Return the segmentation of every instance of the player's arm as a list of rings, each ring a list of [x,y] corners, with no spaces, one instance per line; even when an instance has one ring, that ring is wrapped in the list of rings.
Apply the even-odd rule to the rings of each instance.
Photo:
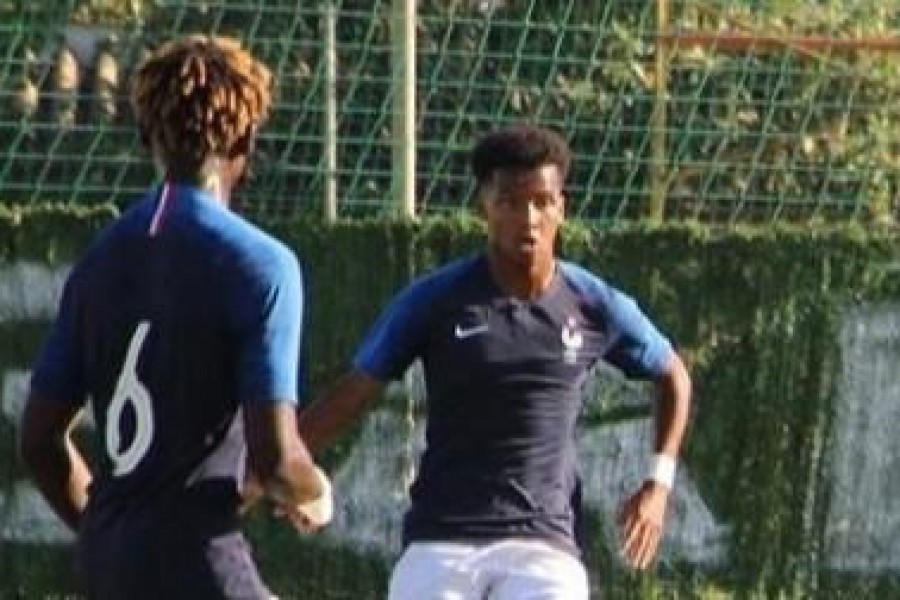
[[[396,296],[375,322],[359,347],[353,361],[353,369],[338,379],[317,402],[302,411],[298,420],[301,434],[313,453],[319,452],[362,416],[381,395],[387,382],[401,376],[419,353],[420,344],[427,328],[427,307],[432,304],[431,295],[435,290],[426,283],[418,282],[408,287]]]
[[[262,492],[272,500],[276,506],[290,516],[297,516],[302,523],[303,517],[310,518],[305,514],[293,515],[294,509],[315,501],[327,493],[317,469],[304,443],[297,435],[296,410],[294,405],[289,403],[256,403],[245,407],[243,412],[248,452],[248,466]],[[324,525],[311,520],[308,525]]]
[[[42,495],[61,520],[74,531],[78,529],[80,518],[86,506],[91,475],[89,468],[73,442],[70,434],[77,420],[79,409],[71,404],[52,401],[32,393],[27,400],[21,425],[19,444],[20,455],[26,468]]]
[[[608,360],[623,370],[627,376],[654,380],[657,392],[654,452],[647,477],[639,489],[624,503],[620,516],[624,536],[622,556],[633,568],[646,569],[651,565],[657,553],[664,532],[665,516],[669,495],[673,486],[678,455],[684,437],[690,411],[691,381],[684,363],[668,341],[647,318],[631,298],[611,288],[607,288],[603,293],[604,310],[618,338],[607,356]]]
[[[662,373],[654,379],[657,390],[655,452],[673,460],[677,460],[687,427],[690,411],[692,382],[680,355],[672,351]]]
[[[385,383],[364,372],[355,370],[342,375],[319,400],[301,412],[298,421],[300,435],[305,441],[310,451],[315,454],[332,442],[345,430],[360,419],[377,398],[381,396]]]
[[[294,405],[281,404],[269,409],[257,406],[245,411],[245,427],[247,432],[249,465],[254,477],[248,482],[246,505],[251,503],[264,491],[260,482],[269,481],[268,495],[278,498],[284,496],[284,489],[306,489],[311,499],[321,493],[314,477],[310,477],[309,465],[314,465],[310,454],[318,453],[361,417],[372,403],[380,396],[385,384],[371,376],[358,371],[351,371],[340,378],[320,399],[300,413],[298,419]],[[292,440],[297,437],[298,431],[300,444],[292,449]]]
[[[675,467],[687,426],[690,409],[691,381],[684,364],[680,357],[672,350],[662,372],[654,379],[658,395],[655,417],[655,451],[649,475],[639,490],[625,502],[620,516],[624,537],[622,552],[627,563],[638,569],[646,569],[651,565],[658,552],[664,531],[666,509],[669,495],[674,484]]]
[[[322,506],[331,507],[331,492],[328,480],[314,463],[297,431],[296,404],[299,391],[298,378],[303,315],[303,292],[299,266],[292,252],[281,246],[274,246],[249,260],[230,287],[231,311],[238,347],[237,373],[238,395],[241,400],[247,446],[248,481],[245,485],[242,510],[246,510],[260,493],[270,498],[278,510],[303,530],[324,525],[331,517],[331,510],[318,511]]]
[[[46,501],[63,522],[73,530],[77,529],[88,499],[88,487],[91,481],[91,473],[84,459],[72,441],[71,432],[77,421],[85,397],[84,382],[78,345],[79,334],[78,330],[76,269],[65,284],[57,316],[33,368],[30,390],[22,418],[18,448],[24,466]]]

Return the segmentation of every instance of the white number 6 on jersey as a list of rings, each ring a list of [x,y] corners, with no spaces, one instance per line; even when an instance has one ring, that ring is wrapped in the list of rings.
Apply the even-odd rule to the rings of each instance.
[[[142,321],[138,325],[130,341],[123,366],[119,376],[113,396],[107,411],[105,438],[107,451],[114,465],[114,476],[125,476],[132,471],[147,451],[153,438],[154,426],[150,393],[137,377],[136,368],[141,349],[150,328],[150,322]],[[120,427],[125,407],[130,404],[134,410],[135,428],[133,439],[125,448],[121,448]]]

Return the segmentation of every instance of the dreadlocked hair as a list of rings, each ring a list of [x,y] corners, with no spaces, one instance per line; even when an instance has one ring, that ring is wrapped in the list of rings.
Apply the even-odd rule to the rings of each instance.
[[[269,69],[241,47],[240,42],[231,38],[193,35],[186,38],[165,43],[140,63],[134,74],[131,90],[131,102],[143,140],[153,148],[158,148],[166,164],[178,164],[191,171],[199,172],[210,157],[232,157],[248,152],[249,143],[256,130],[266,119],[270,110],[272,77]]]

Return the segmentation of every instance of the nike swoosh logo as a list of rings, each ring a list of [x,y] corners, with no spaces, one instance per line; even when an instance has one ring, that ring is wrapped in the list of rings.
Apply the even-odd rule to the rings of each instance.
[[[457,325],[455,329],[455,335],[457,339],[463,339],[486,332],[490,329],[487,324],[483,324],[468,328]]]

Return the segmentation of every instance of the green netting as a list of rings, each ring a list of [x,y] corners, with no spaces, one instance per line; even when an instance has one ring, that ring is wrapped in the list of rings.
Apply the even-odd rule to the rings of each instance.
[[[892,218],[900,191],[900,60],[900,6],[896,2],[849,0],[758,2],[667,0],[424,0],[417,3],[417,210],[423,214],[459,209],[472,197],[466,159],[475,137],[494,125],[526,119],[563,129],[578,155],[571,183],[573,216],[611,222],[651,215],[712,221]],[[240,194],[243,207],[258,214],[321,213],[325,194],[326,3],[287,0],[194,2],[184,0],[0,1],[0,202],[130,202],[154,177],[134,133],[125,96],[126,75],[143,52],[165,37],[196,30],[241,36],[278,74],[278,107],[260,145],[253,182]],[[336,184],[341,216],[385,213],[392,206],[392,48],[389,0],[335,0],[338,122]],[[670,16],[661,22],[657,10],[664,2]]]

